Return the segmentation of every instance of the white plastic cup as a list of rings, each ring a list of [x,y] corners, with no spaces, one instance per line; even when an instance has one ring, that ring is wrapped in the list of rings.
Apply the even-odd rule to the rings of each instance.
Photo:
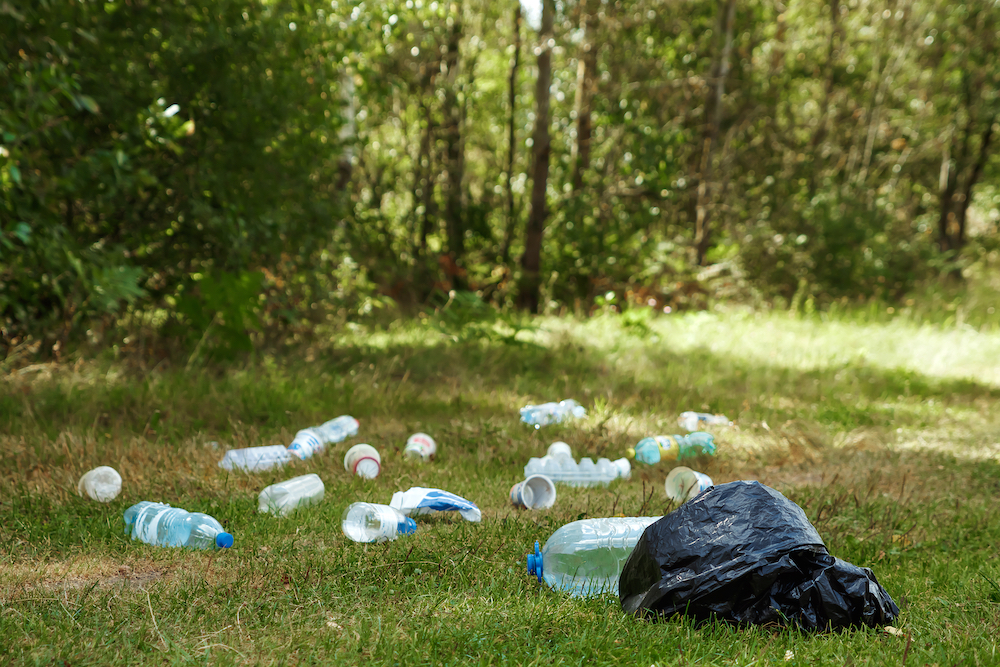
[[[345,455],[344,464],[345,470],[366,479],[373,479],[377,477],[380,472],[381,466],[381,460],[378,451],[373,447],[367,444],[363,443],[354,446],[349,449]]]
[[[556,488],[554,483],[549,477],[539,474],[529,476],[523,481],[512,486],[510,493],[511,502],[516,507],[521,507],[533,510],[551,508],[556,500]]]
[[[436,443],[432,437],[422,432],[418,432],[410,436],[407,441],[404,450],[404,455],[410,458],[428,461],[434,457],[436,453]]]
[[[561,456],[566,456],[573,458],[572,448],[566,443],[562,441],[555,441],[547,448],[547,455],[552,457]]]
[[[715,485],[711,478],[704,474],[683,466],[673,468],[668,475],[665,482],[666,495],[673,501],[685,502],[696,496],[703,491]]]
[[[83,475],[78,482],[78,492],[81,497],[85,495],[99,502],[109,502],[119,495],[122,487],[122,478],[116,470],[108,466],[100,466]]]

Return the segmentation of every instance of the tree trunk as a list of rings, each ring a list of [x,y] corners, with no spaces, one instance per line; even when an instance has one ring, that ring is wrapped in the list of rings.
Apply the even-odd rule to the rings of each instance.
[[[518,306],[537,314],[540,303],[540,259],[545,220],[547,216],[546,195],[550,155],[549,117],[551,72],[551,51],[553,44],[554,0],[542,0],[542,22],[539,36],[540,52],[538,56],[538,76],[536,88],[536,117],[533,142],[533,177],[530,213],[526,228],[524,253],[521,258],[522,274],[518,298]]]
[[[464,162],[462,134],[462,107],[458,100],[458,88],[459,50],[462,33],[462,6],[460,3],[449,34],[445,59],[447,78],[444,105],[447,175],[448,184],[445,205],[445,216],[447,228],[448,250],[452,264],[457,267],[461,267],[464,254],[464,239],[465,227],[463,218],[462,195],[462,185],[464,174]],[[465,289],[464,278],[456,272],[452,282],[457,289]]]
[[[595,15],[594,0],[588,0],[584,8],[585,13],[581,20],[584,35],[578,59],[578,67],[575,106],[577,117],[577,139],[572,149],[572,156],[574,164],[571,185],[575,193],[582,189],[584,174],[589,168],[592,131],[591,116],[591,109],[598,49],[594,43]]]
[[[703,266],[707,251],[711,244],[711,221],[709,216],[711,202],[710,183],[713,176],[712,171],[713,157],[721,123],[725,82],[729,72],[736,4],[736,0],[721,0],[719,10],[719,33],[721,42],[713,68],[714,80],[714,92],[711,106],[712,112],[709,116],[704,137],[697,193],[695,236],[696,263]]]
[[[515,203],[512,185],[512,179],[515,161],[516,141],[515,113],[516,107],[516,85],[519,66],[520,62],[521,38],[520,26],[521,22],[521,7],[519,1],[515,6],[513,26],[514,30],[514,55],[509,78],[509,99],[510,107],[508,125],[508,158],[506,184],[507,204],[508,215],[501,254],[501,261],[506,267],[509,263],[510,255],[510,248],[513,237],[516,222]]]

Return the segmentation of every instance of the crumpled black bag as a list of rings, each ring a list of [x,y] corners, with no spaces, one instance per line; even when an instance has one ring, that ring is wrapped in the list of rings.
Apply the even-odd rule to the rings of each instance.
[[[623,610],[636,615],[672,616],[680,613],[701,620],[716,618],[740,624],[779,624],[819,630],[862,625],[874,627],[893,623],[900,611],[869,568],[861,568],[831,556],[802,509],[776,491],[758,482],[738,481],[710,488],[647,528],[625,564],[618,585]]]

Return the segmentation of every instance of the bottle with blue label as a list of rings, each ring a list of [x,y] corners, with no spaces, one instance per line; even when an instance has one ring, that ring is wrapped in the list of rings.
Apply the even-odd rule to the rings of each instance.
[[[537,405],[528,405],[520,409],[521,421],[538,429],[542,426],[561,422],[567,419],[575,418],[579,419],[586,416],[586,410],[576,400],[568,399],[558,402],[550,402]]]
[[[183,547],[203,549],[228,548],[234,544],[234,538],[230,533],[226,532],[218,521],[207,514],[191,512],[165,504],[143,501],[130,507],[124,512],[125,534],[151,545],[169,547]]]
[[[301,459],[305,459],[322,452],[327,444],[339,442],[358,433],[360,423],[354,417],[347,415],[342,415],[319,426],[300,430],[296,434],[292,442],[287,448],[290,453]]]
[[[657,464],[661,461],[674,461],[678,459],[696,456],[704,454],[711,455],[717,451],[713,435],[705,432],[694,432],[685,436],[677,435],[663,435],[643,438],[634,448],[628,448],[627,453],[637,461],[651,465]]]

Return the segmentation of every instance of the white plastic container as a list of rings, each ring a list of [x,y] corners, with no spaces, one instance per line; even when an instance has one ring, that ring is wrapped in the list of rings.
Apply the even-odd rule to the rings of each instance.
[[[618,478],[629,479],[631,472],[631,465],[627,459],[623,458],[613,461],[601,457],[596,463],[591,459],[585,457],[578,463],[571,458],[563,455],[547,456],[540,458],[531,458],[523,470],[526,478],[536,474],[544,475],[555,482],[578,487],[605,485]]]
[[[285,446],[277,445],[237,449],[227,451],[223,458],[217,465],[226,470],[241,470],[247,472],[254,472],[265,471],[277,467],[281,467],[292,460],[292,455]]]
[[[702,413],[690,411],[686,411],[681,413],[678,418],[678,424],[690,432],[700,431],[704,426],[732,426],[733,422],[728,419],[725,415],[716,415],[708,413]]]
[[[404,455],[409,458],[426,461],[431,460],[436,454],[436,443],[430,435],[420,432],[410,435],[407,441],[404,450]]]
[[[92,499],[104,503],[109,502],[118,496],[122,488],[122,478],[116,470],[108,466],[100,466],[82,475],[78,483],[78,494],[82,496],[86,495]]]
[[[625,562],[646,528],[661,517],[612,517],[576,521],[563,526],[552,535],[540,550],[536,540],[534,553],[527,555],[527,572],[555,589],[578,597],[607,593],[617,595],[619,579]]]
[[[346,508],[342,520],[342,529],[345,535],[353,541],[366,543],[387,541],[396,539],[399,535],[413,533],[416,529],[416,522],[396,509],[386,505],[367,503],[353,503]]]
[[[671,500],[685,502],[714,485],[712,479],[704,474],[683,466],[679,466],[671,470],[665,481],[665,488],[666,494]]]
[[[350,448],[345,455],[344,464],[345,470],[366,479],[374,479],[379,475],[381,467],[381,459],[377,450],[373,447],[365,443],[361,443]]]
[[[562,441],[556,441],[549,445],[547,451],[547,455],[552,457],[559,456],[568,456],[569,458],[573,458],[573,454],[570,445]]]
[[[535,510],[540,509],[546,509],[552,507],[556,499],[556,490],[554,482],[544,475],[537,474],[530,476],[523,481],[516,484],[510,489],[510,498],[513,506]]]
[[[324,484],[317,474],[309,474],[290,479],[283,482],[266,487],[259,495],[259,512],[266,512],[279,516],[286,516],[297,508],[318,503],[324,498],[325,492]]]

